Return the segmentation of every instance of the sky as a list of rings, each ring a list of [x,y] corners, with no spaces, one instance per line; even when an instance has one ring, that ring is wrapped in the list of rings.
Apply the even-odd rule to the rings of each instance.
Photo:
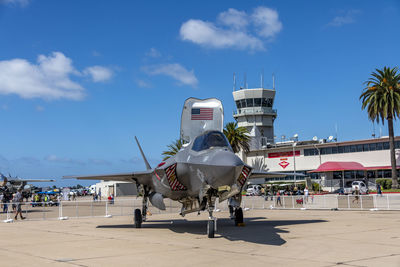
[[[276,76],[276,96],[274,106],[279,114],[274,124],[276,137],[299,135],[300,140],[310,140],[314,135],[324,139],[332,135],[343,141],[371,138],[374,127],[361,107],[359,98],[365,82],[376,68],[399,66],[400,20],[400,2],[395,0],[277,1],[106,1],[0,0],[0,172],[27,178],[55,178],[59,186],[77,184],[75,180],[62,180],[61,176],[113,173],[143,170],[145,166],[134,141],[137,136],[152,166],[157,165],[162,159],[161,154],[172,141],[179,138],[181,112],[184,100],[190,97],[220,99],[224,106],[225,122],[234,121],[232,113],[235,109],[232,93],[233,87],[233,73],[236,73],[237,87],[243,86],[246,74],[248,87],[260,87],[260,76],[264,73],[264,87],[272,88],[272,75]],[[376,136],[387,135],[387,125],[375,125]],[[400,124],[395,122],[395,134],[399,136]],[[90,185],[91,181],[79,181],[80,184]]]

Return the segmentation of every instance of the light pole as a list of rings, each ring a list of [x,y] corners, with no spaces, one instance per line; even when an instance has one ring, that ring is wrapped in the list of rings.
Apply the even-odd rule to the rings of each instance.
[[[293,145],[293,155],[294,171],[294,184],[296,188],[296,168],[295,153],[295,148],[297,144],[297,142],[294,142]]]
[[[319,162],[320,166],[322,164],[321,162],[321,158],[320,149],[315,145],[317,144],[313,144],[314,148],[318,151],[319,157]],[[321,181],[322,180],[321,177],[320,175],[319,184],[319,191],[320,193]],[[331,184],[331,192],[332,190],[332,182]]]

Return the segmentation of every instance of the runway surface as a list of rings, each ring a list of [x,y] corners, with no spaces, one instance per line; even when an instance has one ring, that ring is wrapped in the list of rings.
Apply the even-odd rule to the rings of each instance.
[[[151,215],[140,230],[132,226],[133,218],[126,216],[107,218],[82,218],[63,221],[54,220],[38,221],[17,221],[9,224],[1,223],[0,230],[0,256],[2,266],[182,266],[364,266],[400,266],[400,213],[395,211],[338,211],[316,210],[250,210],[245,212],[245,227],[235,227],[225,211],[216,214],[219,218],[216,238],[210,240],[206,235],[206,214],[190,214],[183,218],[178,215],[160,214]]]

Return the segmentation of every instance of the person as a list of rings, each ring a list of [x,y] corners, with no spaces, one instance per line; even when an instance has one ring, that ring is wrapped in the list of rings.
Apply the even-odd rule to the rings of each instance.
[[[276,194],[277,200],[276,198],[276,203],[278,206],[278,202],[280,206],[282,206],[280,194],[279,189]]]
[[[382,198],[382,189],[380,184],[377,184],[377,194],[381,196]]]
[[[307,185],[304,190],[305,203],[309,202],[308,201],[308,199],[309,191]]]
[[[98,196],[99,201],[101,201],[101,189],[99,189]]]
[[[15,199],[14,204],[15,202],[16,207],[16,211],[14,219],[17,220],[18,215],[19,213],[20,217],[22,220],[26,218],[22,216],[22,200],[23,202],[22,188],[19,188],[13,200]]]
[[[354,195],[355,193],[355,197],[352,202],[353,203],[356,201],[358,205],[359,201],[359,197],[360,193],[359,186],[356,186],[355,188]]]

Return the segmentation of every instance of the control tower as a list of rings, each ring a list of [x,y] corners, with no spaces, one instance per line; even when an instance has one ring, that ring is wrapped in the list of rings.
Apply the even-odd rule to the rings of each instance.
[[[259,149],[264,146],[274,143],[274,129],[273,125],[274,121],[277,116],[277,111],[273,107],[275,93],[275,89],[256,88],[252,89],[242,89],[233,91],[233,96],[237,109],[233,116],[238,123],[238,127],[246,127],[250,133],[252,140],[250,148],[251,150],[255,149]]]

